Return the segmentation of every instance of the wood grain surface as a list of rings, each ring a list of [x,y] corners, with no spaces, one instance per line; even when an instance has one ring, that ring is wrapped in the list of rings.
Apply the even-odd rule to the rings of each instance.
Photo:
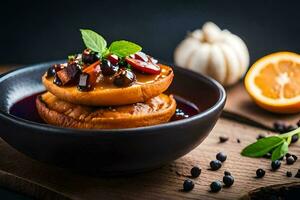
[[[270,160],[262,158],[258,159],[243,157],[240,154],[241,149],[250,143],[256,140],[256,136],[260,133],[266,131],[246,125],[240,124],[233,121],[225,119],[220,119],[216,126],[206,140],[194,150],[185,156],[159,169],[146,173],[125,177],[104,178],[87,176],[71,172],[69,170],[47,165],[31,159],[16,151],[1,140],[0,143],[0,185],[41,199],[158,199],[236,199],[246,195],[249,192],[255,189],[272,185],[291,183],[300,183],[300,179],[294,177],[288,178],[285,174],[287,170],[292,171],[294,175],[300,167],[300,160],[293,165],[287,165],[283,162],[281,168],[275,172],[270,171]],[[209,190],[210,183],[214,180],[222,180],[224,170],[230,171],[235,178],[235,184],[230,188],[225,188],[218,193],[211,193]],[[182,183],[189,175],[189,171],[192,166],[197,164],[201,166],[202,172],[199,178],[194,179],[195,187],[191,192],[182,192]],[[209,170],[209,162],[214,159],[217,152],[221,151],[227,153],[228,157],[221,169],[214,171]],[[258,167],[266,169],[266,176],[262,179],[255,179],[255,172]],[[299,144],[295,144],[290,147],[290,152],[300,156],[300,149]],[[219,143],[219,136],[228,136],[229,140],[225,143]],[[241,139],[241,143],[237,143],[237,139]]]

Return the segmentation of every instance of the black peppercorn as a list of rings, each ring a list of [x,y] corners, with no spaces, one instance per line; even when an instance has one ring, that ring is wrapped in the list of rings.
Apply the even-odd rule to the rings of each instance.
[[[286,125],[282,122],[278,121],[274,123],[273,126],[276,132],[283,133],[286,131]]]
[[[212,169],[214,171],[219,169],[219,167],[220,169],[222,165],[221,161],[217,160],[214,160],[210,162],[211,171]]]
[[[228,141],[229,138],[226,136],[220,136],[219,139],[220,143],[224,143],[224,142]]]
[[[292,172],[288,171],[286,173],[287,178],[288,177],[292,177]]]
[[[256,176],[257,178],[261,178],[265,176],[265,170],[264,170],[260,168],[256,170]]]
[[[192,180],[188,179],[186,179],[183,184],[183,190],[186,191],[191,191],[194,187],[194,182]]]
[[[291,139],[291,143],[294,143],[298,141],[299,137],[297,134],[295,135],[293,135]]]
[[[229,171],[225,170],[224,173],[224,175],[231,175],[231,173]]]
[[[219,181],[213,181],[210,186],[212,192],[219,192],[221,190],[222,186],[221,182]]]
[[[259,134],[256,139],[258,140],[266,137],[264,134]]]
[[[276,170],[280,168],[281,164],[282,163],[278,160],[274,160],[276,161],[272,161],[271,164],[272,170]]]
[[[294,158],[295,162],[298,158],[296,155],[290,155]]]
[[[286,164],[288,165],[292,165],[295,161],[293,157],[291,156],[289,156],[286,160]]]
[[[216,155],[216,159],[222,162],[226,161],[227,157],[227,155],[225,153],[221,152],[220,152]]]
[[[234,177],[230,175],[225,175],[223,178],[223,182],[225,185],[225,186],[229,187],[233,185],[234,181]]]
[[[194,166],[191,170],[191,176],[194,178],[199,177],[199,176],[201,173],[201,168],[198,166]]]

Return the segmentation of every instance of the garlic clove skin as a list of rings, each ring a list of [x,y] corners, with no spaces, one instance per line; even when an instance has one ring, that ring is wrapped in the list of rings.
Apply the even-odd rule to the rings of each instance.
[[[222,31],[221,30],[217,25],[212,22],[206,22],[203,26],[203,30],[204,42],[212,43],[216,41],[220,38],[220,35]]]
[[[240,63],[237,56],[231,47],[231,46],[228,45],[224,43],[219,44],[219,45],[222,50],[226,64],[227,70],[226,79],[224,80],[224,84],[227,85],[231,85],[238,81],[240,77]]]
[[[175,50],[174,55],[175,64],[182,67],[185,67],[188,60],[193,51],[194,51],[198,49],[200,45],[195,38],[191,38],[191,37],[182,41]]]
[[[248,68],[250,60],[248,48],[247,47],[242,39],[226,30],[224,30],[223,33],[223,39],[224,43],[229,44],[237,55],[239,59],[240,63],[240,77],[242,77],[244,75]]]
[[[198,49],[192,53],[186,66],[187,66],[187,68],[198,73],[203,74],[207,74],[207,69],[209,65],[210,47],[210,45],[204,43],[200,45],[199,49]]]
[[[218,44],[212,44],[209,58],[210,58],[209,67],[207,73],[208,71],[208,75],[214,78],[219,82],[222,84],[224,84],[227,73],[227,69],[225,59],[222,51]]]

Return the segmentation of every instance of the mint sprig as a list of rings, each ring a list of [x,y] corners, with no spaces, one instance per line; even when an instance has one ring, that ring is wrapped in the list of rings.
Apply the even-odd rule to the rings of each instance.
[[[120,57],[125,57],[140,51],[142,50],[142,47],[134,43],[127,41],[123,40],[119,40],[121,41],[115,41],[112,43],[111,44],[109,48],[109,52],[116,55]]]
[[[85,46],[93,51],[99,53],[102,57],[103,52],[105,52],[107,44],[106,40],[100,35],[97,33],[91,30],[85,29],[80,29]]]
[[[91,30],[85,29],[80,29],[83,41],[84,41],[85,46],[93,51],[98,53],[100,57],[105,57],[110,54],[114,54],[118,56],[119,57],[123,58],[130,55],[142,50],[142,47],[132,42],[126,41],[127,40],[114,41],[107,49],[107,43],[105,39],[102,36],[95,32]]]
[[[298,128],[294,130],[277,136],[272,136],[260,139],[254,143],[251,144],[246,147],[242,150],[241,155],[249,157],[261,157],[265,155],[269,152],[272,152],[272,158],[271,156],[272,161],[276,160],[280,158],[285,155],[288,151],[288,146],[290,145],[292,136],[295,135],[300,135],[300,128]]]

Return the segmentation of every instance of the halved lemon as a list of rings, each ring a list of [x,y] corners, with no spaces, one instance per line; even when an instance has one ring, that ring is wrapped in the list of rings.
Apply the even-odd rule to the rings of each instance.
[[[295,53],[289,52],[278,52],[266,56],[260,59],[253,64],[250,69],[247,73],[245,79],[245,86],[248,93],[259,106],[269,111],[279,113],[295,113],[300,112],[300,55]]]

